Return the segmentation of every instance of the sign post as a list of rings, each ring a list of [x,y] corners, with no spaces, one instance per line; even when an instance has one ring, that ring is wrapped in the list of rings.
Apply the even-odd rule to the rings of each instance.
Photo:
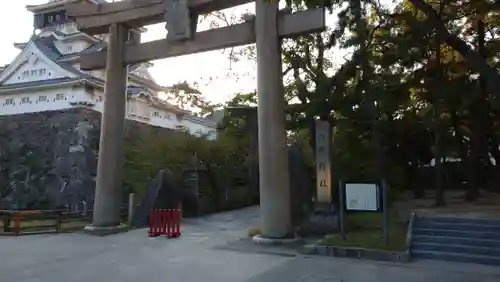
[[[387,191],[387,183],[384,179],[381,184],[375,183],[342,183],[339,185],[340,207],[341,208],[340,215],[340,225],[342,239],[344,240],[345,236],[344,217],[344,212],[383,212],[383,231],[384,243],[387,244],[389,240],[388,229]]]
[[[344,184],[341,179],[340,181],[339,179],[339,188],[338,186],[339,191],[338,196],[339,194],[339,217],[341,240],[345,242],[346,237],[345,226],[345,189]]]
[[[389,235],[388,228],[389,222],[388,213],[389,213],[387,205],[388,203],[387,195],[388,191],[388,187],[387,182],[384,178],[381,183],[382,195],[382,199],[383,219],[383,225],[384,231],[383,229],[384,237],[384,243],[387,245],[389,242]]]

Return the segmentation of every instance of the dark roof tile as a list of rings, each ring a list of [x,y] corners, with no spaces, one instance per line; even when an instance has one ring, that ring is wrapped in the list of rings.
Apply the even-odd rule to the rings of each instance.
[[[75,81],[79,80],[79,78],[58,78],[54,79],[51,79],[36,81],[17,83],[5,85],[0,86],[0,90],[11,89],[30,87],[38,86],[55,84],[59,83]]]
[[[106,42],[101,41],[92,45],[88,48],[78,53],[66,55],[62,55],[55,46],[54,43],[56,39],[54,36],[43,37],[39,37],[35,35],[31,39],[39,50],[43,52],[47,57],[66,70],[79,76],[78,78],[61,78],[19,83],[0,86],[0,90],[9,89],[13,89],[23,87],[30,87],[54,84],[79,80],[83,78],[88,81],[101,85],[104,85],[104,81],[100,79],[87,74],[75,68],[70,64],[62,62],[58,62],[58,60],[72,56],[78,56],[82,54],[99,50],[106,47]],[[142,92],[149,92],[144,87],[132,86],[127,87],[127,93],[134,94]],[[206,123],[210,123],[213,122],[209,119],[192,115],[187,115],[188,119]],[[134,75],[144,81],[151,86],[155,86],[159,89],[163,88],[154,82]],[[129,71],[135,70],[140,64],[134,64],[129,67]],[[66,36],[66,34],[58,31],[56,31],[56,35]]]

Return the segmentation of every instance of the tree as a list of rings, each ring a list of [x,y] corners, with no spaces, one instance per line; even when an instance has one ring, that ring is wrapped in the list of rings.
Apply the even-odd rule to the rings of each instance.
[[[192,86],[186,81],[182,81],[184,82],[179,82],[169,87],[169,91],[166,93],[168,101],[171,101],[175,103],[175,105],[181,109],[187,110],[199,115],[204,116],[213,112],[217,108],[221,105],[211,103],[207,101],[201,92],[195,88],[196,84]]]
[[[300,1],[287,1],[288,6],[295,10],[326,5],[332,13],[337,12],[338,24],[322,33],[282,41],[285,89],[290,119],[288,127],[291,136],[302,136],[307,132],[311,149],[315,147],[313,120],[318,119],[329,120],[334,127],[335,159],[349,169],[339,168],[343,174],[354,179],[381,178],[386,174],[393,186],[412,190],[417,198],[423,196],[423,187],[435,186],[437,205],[444,205],[444,190],[449,187],[453,188],[465,181],[467,185],[467,200],[477,199],[479,189],[500,189],[499,165],[493,165],[492,159],[500,165],[499,99],[494,90],[499,87],[500,47],[500,5],[495,2],[460,0],[401,0],[393,7],[381,5],[378,1],[360,0]],[[341,49],[350,53],[340,65],[335,61],[332,53]],[[425,180],[431,159],[435,159],[431,180]],[[450,157],[459,157],[462,165],[454,166],[446,160]],[[366,154],[376,153],[372,161],[367,161]],[[363,162],[363,167],[353,168],[353,163]],[[398,177],[395,172],[402,172],[406,177]],[[241,94],[237,100],[246,98]]]

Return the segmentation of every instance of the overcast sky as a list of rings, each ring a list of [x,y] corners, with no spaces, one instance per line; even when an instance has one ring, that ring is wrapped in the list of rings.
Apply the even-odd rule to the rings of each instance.
[[[199,83],[199,88],[209,100],[216,102],[223,102],[237,92],[254,90],[256,86],[255,75],[255,62],[245,60],[235,64],[230,64],[228,57],[229,50],[224,51],[216,51],[162,60],[154,61],[154,66],[150,71],[159,84],[167,86],[185,80],[191,83],[195,82]],[[7,2],[0,11],[0,30],[3,38],[0,42],[0,65],[9,64],[20,51],[12,46],[14,42],[24,42],[28,41],[33,31],[33,15],[24,8],[28,5],[40,4],[48,2],[48,0],[17,0]],[[164,38],[166,33],[164,23],[147,27],[148,31],[142,36],[142,41],[147,41]],[[227,16],[238,15],[246,11],[253,12],[254,3],[231,9],[226,14]],[[327,17],[327,24],[332,26],[335,17]],[[208,29],[209,20],[206,20],[199,28]]]

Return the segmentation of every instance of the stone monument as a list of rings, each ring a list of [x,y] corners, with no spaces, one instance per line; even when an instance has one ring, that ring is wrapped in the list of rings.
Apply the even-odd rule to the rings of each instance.
[[[333,204],[333,199],[332,194],[333,190],[331,158],[332,126],[329,121],[320,120],[316,120],[315,125],[316,138],[315,142],[316,152],[316,197],[314,205],[314,210],[309,221],[301,229],[301,231],[310,235],[323,235],[337,231],[339,226],[338,215]]]
[[[175,187],[171,180],[170,173],[166,170],[161,170],[148,186],[147,191],[145,196],[132,217],[131,224],[132,227],[140,228],[148,226],[148,220],[150,211],[154,208],[163,209],[169,209],[178,208],[183,196],[181,189]]]

